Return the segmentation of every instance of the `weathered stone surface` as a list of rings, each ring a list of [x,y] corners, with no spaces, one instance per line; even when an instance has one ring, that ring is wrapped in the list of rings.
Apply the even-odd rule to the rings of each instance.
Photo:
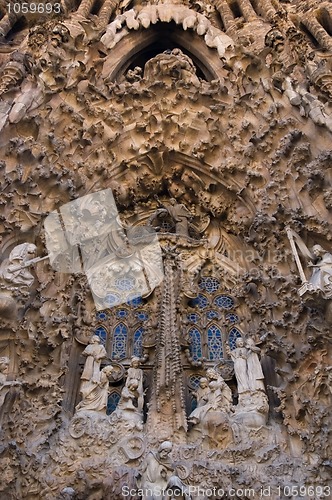
[[[331,2],[289,0],[135,1],[71,2],[61,2],[63,13],[8,15],[7,2],[0,3],[0,131],[1,236],[0,299],[0,497],[11,499],[123,499],[124,487],[135,490],[128,498],[137,498],[136,489],[145,484],[186,486],[183,497],[203,499],[208,488],[237,491],[237,498],[252,497],[242,491],[247,488],[259,493],[268,486],[271,499],[289,497],[286,487],[314,487],[300,496],[307,498],[328,498],[331,473],[331,322],[331,248],[332,16]],[[92,261],[108,272],[100,298],[97,286],[90,292],[88,268],[57,268],[48,252],[44,221],[63,206],[87,195],[110,189],[113,193],[118,213],[109,234],[101,234],[105,206],[82,207],[77,234],[86,233],[84,210],[88,211],[95,231],[88,247]],[[157,239],[163,262],[163,281],[157,286],[146,285],[143,296],[119,304],[119,296],[135,287],[135,271],[150,277],[154,258],[143,250],[149,235]],[[119,260],[117,269],[108,264],[111,253]],[[141,254],[141,268],[132,257],[134,251]],[[79,260],[85,250],[74,246]],[[88,344],[94,334],[103,340]]]

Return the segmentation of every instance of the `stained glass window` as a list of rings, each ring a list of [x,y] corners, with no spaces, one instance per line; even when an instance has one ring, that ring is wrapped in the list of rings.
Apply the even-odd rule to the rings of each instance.
[[[143,301],[142,297],[135,297],[133,298],[128,300],[127,304],[135,308],[140,307],[142,305]]]
[[[118,404],[120,399],[120,395],[118,392],[114,391],[110,394],[109,393],[107,404],[107,409],[106,411],[107,415],[110,415],[116,408]]]
[[[200,294],[195,298],[191,300],[192,304],[193,307],[197,306],[201,309],[203,309],[207,307],[209,303],[207,298],[204,295]]]
[[[203,375],[197,374],[199,375],[193,374],[195,375],[191,375],[189,379],[189,386],[195,390],[198,388],[200,380],[201,379]]]
[[[221,330],[217,327],[219,326],[212,324],[208,329],[208,341],[209,359],[211,360],[215,360],[222,359],[223,355],[222,341]]]
[[[114,331],[112,351],[112,358],[117,359],[122,359],[126,357],[127,343],[127,337],[128,331],[126,326],[124,323],[120,323],[115,327]]]
[[[140,357],[142,356],[142,340],[144,331],[143,327],[139,327],[134,334],[134,335],[133,356]]]
[[[191,356],[193,360],[196,360],[202,357],[202,352],[201,335],[198,329],[196,328],[192,328],[189,332],[189,336],[191,343],[190,348]]]
[[[236,328],[232,328],[229,333],[229,345],[231,350],[235,349],[236,347],[236,339],[242,337],[241,332]]]
[[[101,326],[96,329],[95,334],[96,335],[100,338],[103,345],[105,345],[107,337],[107,332],[105,328]]]
[[[233,307],[234,307],[234,301],[231,297],[223,295],[218,295],[214,300],[214,304],[218,307],[224,309],[229,309]]]
[[[97,320],[101,321],[105,321],[108,317],[107,313],[103,311],[100,311],[96,313]]]
[[[149,317],[148,314],[143,311],[138,311],[135,313],[135,317],[140,321],[147,321]]]
[[[233,313],[229,313],[225,315],[225,319],[230,323],[237,323],[239,321],[239,317],[235,314]]]
[[[207,311],[206,316],[208,320],[211,320],[217,318],[218,320],[219,316],[219,313],[217,311],[211,310],[209,311]]]
[[[199,316],[199,315],[195,313],[191,313],[187,315],[187,317],[188,321],[192,323],[196,323],[198,322],[200,317]]]
[[[220,285],[219,281],[215,278],[213,277],[202,277],[199,283],[199,287],[201,290],[205,290],[207,293],[211,294],[215,293],[219,289]]]
[[[124,318],[128,316],[128,311],[125,309],[120,309],[116,312],[116,316],[119,318]]]

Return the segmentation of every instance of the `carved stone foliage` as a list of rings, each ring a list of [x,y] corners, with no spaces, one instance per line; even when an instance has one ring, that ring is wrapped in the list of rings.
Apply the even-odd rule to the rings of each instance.
[[[119,1],[89,2],[62,2],[63,15],[40,20],[0,14],[0,131],[0,206],[0,289],[0,469],[2,498],[32,498],[123,499],[123,485],[134,489],[144,484],[224,489],[271,486],[276,499],[278,485],[327,485],[330,473],[331,369],[331,155],[331,9],[328,2],[272,1]],[[77,206],[85,195],[111,191],[118,211],[117,228],[103,247],[98,229],[109,202],[83,207],[77,234],[85,233],[84,209],[95,232],[87,253],[100,256],[117,250],[118,268],[102,266],[96,284],[82,273],[58,272],[46,255],[45,218],[65,206]],[[120,236],[135,243],[138,254],[142,235],[153,234],[160,247],[163,275],[157,287],[132,300],[128,297],[114,306],[110,300],[118,284],[106,272],[120,273],[130,255],[121,252]],[[110,301],[96,312],[92,293]],[[136,272],[127,264],[128,274]]]

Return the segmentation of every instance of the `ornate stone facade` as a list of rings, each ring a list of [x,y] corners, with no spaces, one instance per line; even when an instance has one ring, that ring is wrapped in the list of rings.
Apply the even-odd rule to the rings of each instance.
[[[217,498],[325,498],[331,496],[332,316],[331,188],[332,86],[332,9],[330,1],[306,0],[119,1],[61,0],[49,15],[8,11],[8,2],[0,2],[0,147],[1,151],[0,382],[0,499],[109,499],[138,498],[163,499],[157,488],[168,488],[169,497],[204,500],[214,487]],[[81,210],[75,230],[69,231],[60,208],[66,206],[70,216]],[[134,294],[138,274],[145,283],[141,296]],[[88,246],[79,245],[89,228],[94,230]],[[98,193],[98,202],[86,202],[93,193]],[[76,255],[75,267],[64,247]],[[111,225],[107,235],[102,232],[106,220]],[[109,208],[114,197],[117,212]],[[162,264],[155,258],[159,248]]]

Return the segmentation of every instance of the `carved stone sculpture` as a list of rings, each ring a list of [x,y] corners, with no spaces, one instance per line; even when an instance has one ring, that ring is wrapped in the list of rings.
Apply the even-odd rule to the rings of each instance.
[[[139,475],[138,482],[139,487],[143,492],[143,498],[147,500],[164,500],[164,492],[165,492],[174,487],[185,493],[185,500],[190,500],[191,496],[186,491],[186,487],[178,477],[174,473],[174,467],[169,455],[172,452],[173,446],[172,442],[168,441],[163,441],[160,445],[157,451],[150,451],[144,463]]]
[[[83,372],[81,376],[81,380],[85,381],[98,382],[100,375],[100,366],[103,359],[107,357],[107,353],[105,347],[101,343],[101,339],[95,335],[90,338],[89,344],[84,350],[82,354],[87,357],[86,358],[85,364]]]
[[[204,415],[205,411],[205,405],[207,404],[210,391],[208,383],[208,378],[202,377],[199,382],[199,386],[197,390],[192,395],[196,397],[197,406],[189,416],[188,420],[194,424],[199,423],[202,419]]]
[[[34,278],[27,268],[31,264],[33,263],[33,258],[35,254],[37,248],[34,244],[28,243],[22,243],[24,244],[17,245],[11,252],[9,256],[8,263],[4,268],[2,272],[2,276],[4,280],[11,284],[15,286],[24,287],[28,287],[32,285]]]
[[[332,255],[327,251],[320,245],[313,245],[312,252],[315,258],[315,264],[309,263],[308,266],[313,269],[313,271],[309,281],[314,287],[317,291],[318,290],[322,292],[326,298],[332,298]]]
[[[248,338],[246,342],[247,354],[247,367],[249,383],[249,387],[252,392],[254,392],[258,390],[265,391],[264,382],[264,376],[261,365],[258,355],[260,353],[260,349],[255,345],[254,339]]]
[[[131,360],[131,364],[128,372],[125,386],[128,388],[134,384],[137,386],[135,390],[137,391],[137,410],[141,413],[143,410],[144,399],[143,380],[143,370],[139,367],[140,359],[137,357],[133,357]]]
[[[240,394],[246,392],[250,390],[248,370],[247,365],[248,351],[244,345],[244,342],[242,338],[238,338],[236,341],[236,348],[232,350],[227,349],[230,356],[234,363],[234,367],[235,375],[237,382],[238,393]]]
[[[94,411],[106,414],[107,402],[109,390],[109,383],[113,373],[113,369],[112,365],[108,365],[99,372],[99,377],[96,372],[95,372],[89,381],[83,381],[81,388],[82,401],[76,406],[76,412],[83,411]]]
[[[160,203],[162,209],[157,210],[157,215],[167,212],[175,224],[175,232],[180,235],[187,237],[189,236],[189,220],[193,217],[189,211],[185,206],[185,205],[181,203],[177,203],[176,198],[171,198],[169,204],[164,204]]]

